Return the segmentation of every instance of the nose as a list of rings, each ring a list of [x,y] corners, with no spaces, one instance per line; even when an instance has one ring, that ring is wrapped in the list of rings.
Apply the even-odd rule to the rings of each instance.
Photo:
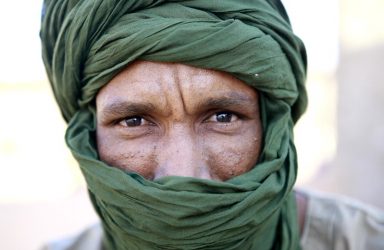
[[[154,176],[155,179],[167,176],[177,176],[192,177],[206,179],[212,179],[209,168],[205,159],[204,150],[199,138],[195,133],[192,128],[182,125],[178,126],[174,126],[162,139],[161,146],[157,148],[159,151],[157,155],[157,167]]]

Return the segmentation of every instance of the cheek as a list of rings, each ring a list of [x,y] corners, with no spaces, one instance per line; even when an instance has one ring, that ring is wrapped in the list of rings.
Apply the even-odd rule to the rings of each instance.
[[[225,147],[220,149],[213,149],[209,150],[209,159],[208,164],[211,171],[214,176],[223,181],[242,174],[248,172],[256,164],[258,157],[258,151],[249,148],[235,147]]]
[[[224,181],[247,172],[254,167],[259,157],[261,144],[260,137],[256,135],[243,136],[224,139],[221,143],[219,143],[220,139],[216,139],[214,143],[208,143],[206,152],[207,152],[208,165],[212,175],[219,179]]]
[[[139,141],[128,141],[116,139],[112,137],[103,137],[98,132],[97,139],[97,143],[100,160],[106,163],[111,166],[119,168],[125,171],[133,172],[137,173],[141,175],[147,179],[153,179],[154,173],[156,166],[156,159],[155,154],[156,150],[156,146],[147,146],[150,145],[155,145]]]

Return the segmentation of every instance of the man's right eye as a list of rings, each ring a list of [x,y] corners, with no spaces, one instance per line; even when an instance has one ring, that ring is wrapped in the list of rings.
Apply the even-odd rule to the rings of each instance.
[[[135,127],[143,125],[144,125],[149,122],[139,116],[134,116],[132,117],[128,117],[121,120],[119,124],[123,126],[130,127]]]

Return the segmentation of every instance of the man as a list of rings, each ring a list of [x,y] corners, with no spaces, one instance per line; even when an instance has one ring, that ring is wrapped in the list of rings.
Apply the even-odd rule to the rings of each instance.
[[[292,134],[293,125],[306,108],[305,78],[306,60],[304,45],[292,32],[285,10],[278,0],[246,1],[203,0],[187,1],[149,1],[75,0],[47,1],[45,5],[41,32],[44,62],[57,101],[68,126],[66,141],[82,170],[88,185],[91,200],[101,220],[102,230],[93,229],[68,244],[71,249],[299,249],[300,228],[307,234],[319,228],[312,224],[306,209],[307,195],[292,192],[297,172],[296,154]],[[323,240],[318,246],[332,246],[329,240]]]

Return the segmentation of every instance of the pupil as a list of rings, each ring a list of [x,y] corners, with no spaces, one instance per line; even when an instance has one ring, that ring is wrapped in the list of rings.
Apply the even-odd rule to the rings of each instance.
[[[218,122],[229,123],[231,120],[232,114],[226,113],[221,113],[217,114],[217,120]]]
[[[142,118],[138,117],[131,117],[133,118],[129,118],[125,120],[127,126],[129,127],[140,126],[142,122]]]

